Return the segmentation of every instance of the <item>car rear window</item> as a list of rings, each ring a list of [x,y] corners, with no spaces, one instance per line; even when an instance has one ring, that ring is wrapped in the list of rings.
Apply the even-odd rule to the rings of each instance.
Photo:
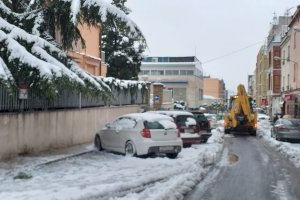
[[[144,123],[145,128],[150,129],[164,129],[163,125],[156,121],[152,122],[146,121]]]
[[[195,113],[194,116],[197,121],[207,121],[207,119],[204,114],[200,113]]]
[[[186,115],[180,115],[176,117],[176,121],[179,126],[185,126],[187,121],[187,118],[192,118],[192,116]]]

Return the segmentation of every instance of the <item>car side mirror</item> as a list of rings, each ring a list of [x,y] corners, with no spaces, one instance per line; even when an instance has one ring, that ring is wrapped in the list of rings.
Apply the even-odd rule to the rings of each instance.
[[[110,123],[106,123],[105,126],[107,128],[111,128],[111,127]]]

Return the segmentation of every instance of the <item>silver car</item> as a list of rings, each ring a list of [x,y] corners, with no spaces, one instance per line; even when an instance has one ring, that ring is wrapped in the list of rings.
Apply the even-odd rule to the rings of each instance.
[[[182,140],[175,124],[172,118],[164,115],[151,113],[134,113],[126,115],[120,117],[105,126],[103,129],[96,133],[94,143],[98,150],[106,149],[108,150],[117,152],[132,156],[137,156],[153,154],[166,154],[167,157],[175,159],[182,148]]]
[[[300,140],[300,119],[278,119],[271,129],[271,136],[280,141],[293,140]]]

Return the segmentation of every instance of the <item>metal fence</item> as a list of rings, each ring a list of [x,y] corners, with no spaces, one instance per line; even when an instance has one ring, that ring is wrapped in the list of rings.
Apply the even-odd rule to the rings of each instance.
[[[7,91],[7,89],[0,85],[0,112],[17,112],[39,110],[64,109],[96,107],[113,105],[112,106],[130,105],[141,104],[146,104],[147,102],[146,94],[142,94],[142,90],[138,90],[135,95],[131,95],[129,91],[119,91],[112,87],[112,93],[113,97],[109,101],[105,102],[100,98],[88,96],[77,92],[67,91],[63,91],[55,98],[50,100],[46,98],[43,98],[33,92],[28,92],[28,99],[19,99],[19,94],[17,91],[12,93]]]

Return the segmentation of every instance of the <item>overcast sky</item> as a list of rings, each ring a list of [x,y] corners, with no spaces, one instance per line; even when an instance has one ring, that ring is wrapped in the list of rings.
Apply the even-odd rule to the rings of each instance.
[[[127,6],[131,8],[132,12],[131,17],[139,26],[143,32],[147,40],[150,50],[146,55],[153,56],[184,56],[197,55],[198,59],[203,62],[204,73],[215,77],[224,79],[228,89],[234,90],[239,83],[247,84],[247,75],[253,73],[255,66],[257,53],[267,35],[274,12],[278,15],[283,15],[286,9],[297,6],[300,2],[295,0],[128,0]],[[262,41],[257,45],[230,56],[207,63],[205,61]]]

